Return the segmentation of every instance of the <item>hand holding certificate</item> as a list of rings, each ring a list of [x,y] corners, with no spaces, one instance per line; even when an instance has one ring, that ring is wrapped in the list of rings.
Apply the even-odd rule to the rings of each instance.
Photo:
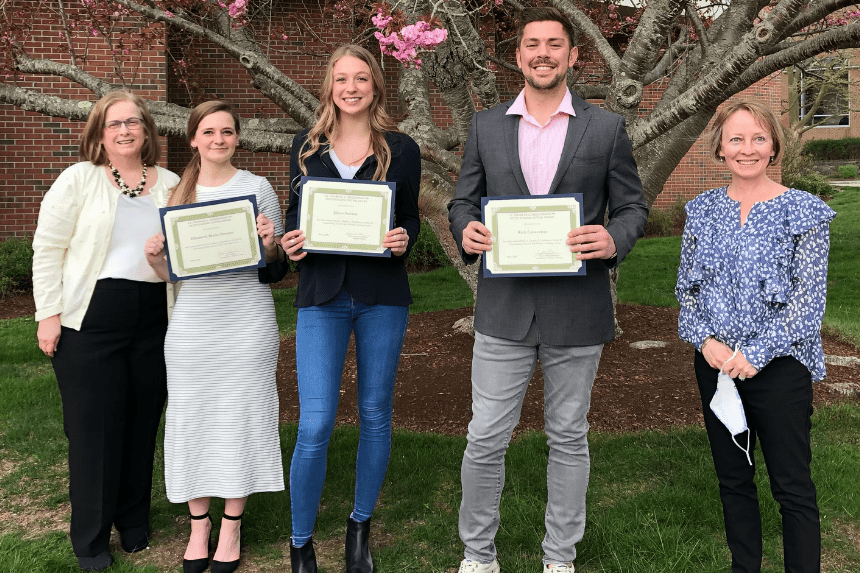
[[[361,181],[312,177],[301,177],[302,188],[299,207],[299,228],[305,232],[303,251],[313,252],[391,257],[390,249],[383,246],[386,234],[393,226],[393,218],[395,184],[375,181]]]
[[[165,239],[170,281],[175,281],[200,276],[265,266],[262,243],[257,233],[256,219],[257,211],[256,196],[249,195],[231,199],[204,202],[161,208],[162,226]]]
[[[484,276],[548,276],[585,274],[585,266],[570,249],[566,241],[569,231],[582,226],[581,194],[567,195],[553,195],[528,197],[486,197],[482,199],[482,213],[483,223],[492,234],[494,239],[492,249],[484,254]]]

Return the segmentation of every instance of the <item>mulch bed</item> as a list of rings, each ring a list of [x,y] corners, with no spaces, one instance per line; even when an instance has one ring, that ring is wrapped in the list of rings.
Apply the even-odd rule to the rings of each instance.
[[[593,390],[589,422],[593,430],[609,432],[638,431],[701,423],[701,406],[692,366],[693,350],[677,338],[677,309],[619,304],[618,311],[623,337],[605,346]],[[394,410],[394,427],[459,435],[465,434],[471,416],[470,375],[473,340],[471,336],[456,331],[451,327],[458,319],[469,316],[472,308],[411,315],[395,387]],[[282,421],[297,421],[299,412],[296,388],[295,343],[292,337],[282,341],[277,374]],[[860,406],[860,394],[848,398],[833,387],[832,383],[846,383],[860,389],[860,368],[827,365],[827,381],[815,385],[815,405],[850,401]],[[525,397],[518,431],[543,429],[543,379],[538,367]],[[350,347],[344,371],[338,422],[357,424],[354,350]],[[35,312],[32,296],[27,294],[0,299],[0,319],[31,315]],[[824,349],[826,354],[860,357],[860,351],[830,336],[824,335]],[[665,341],[667,347],[637,351],[629,343],[644,340]]]

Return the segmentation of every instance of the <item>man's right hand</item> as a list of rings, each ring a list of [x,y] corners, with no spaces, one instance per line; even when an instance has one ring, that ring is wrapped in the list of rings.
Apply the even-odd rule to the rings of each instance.
[[[462,247],[465,253],[475,255],[491,250],[493,240],[492,235],[488,228],[478,221],[471,221],[463,231]]]

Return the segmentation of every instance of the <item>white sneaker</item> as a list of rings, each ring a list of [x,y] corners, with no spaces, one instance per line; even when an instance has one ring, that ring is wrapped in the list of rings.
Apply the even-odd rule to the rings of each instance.
[[[491,563],[485,564],[467,559],[463,559],[461,562],[458,573],[500,573],[500,568],[497,560],[494,559]]]
[[[565,563],[556,563],[544,564],[543,569],[544,573],[574,573],[575,569],[572,562]]]

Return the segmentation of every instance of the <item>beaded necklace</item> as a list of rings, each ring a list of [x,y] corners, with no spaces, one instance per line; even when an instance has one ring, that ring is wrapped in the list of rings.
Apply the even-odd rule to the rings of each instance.
[[[109,168],[110,168],[114,178],[122,193],[132,198],[139,196],[143,192],[146,182],[147,167],[143,165],[141,182],[134,189],[130,189],[121,176],[118,170],[109,161]]]

